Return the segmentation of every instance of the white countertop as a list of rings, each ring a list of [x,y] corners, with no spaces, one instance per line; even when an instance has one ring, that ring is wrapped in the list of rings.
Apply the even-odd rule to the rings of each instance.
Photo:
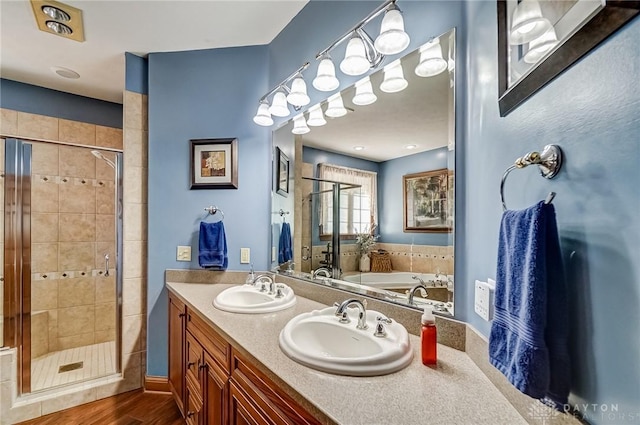
[[[167,282],[167,286],[192,308],[228,337],[233,345],[242,349],[260,361],[266,369],[276,375],[301,396],[338,424],[350,425],[364,424],[369,425],[424,425],[428,424],[459,425],[513,425],[528,424],[465,353],[439,344],[437,367],[425,367],[420,360],[420,338],[410,334],[414,355],[412,363],[401,371],[388,375],[376,377],[348,377],[329,374],[305,367],[288,358],[279,348],[278,339],[280,331],[289,320],[299,314],[326,307],[326,305],[300,297],[293,308],[275,313],[261,314],[241,314],[229,313],[216,309],[213,305],[213,300],[218,293],[232,285]]]

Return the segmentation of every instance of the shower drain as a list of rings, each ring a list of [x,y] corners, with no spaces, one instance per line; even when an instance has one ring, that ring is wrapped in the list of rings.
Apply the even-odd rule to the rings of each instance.
[[[83,367],[83,362],[81,361],[79,362],[78,362],[62,365],[59,368],[58,374],[59,373],[61,373],[75,370],[80,369]]]

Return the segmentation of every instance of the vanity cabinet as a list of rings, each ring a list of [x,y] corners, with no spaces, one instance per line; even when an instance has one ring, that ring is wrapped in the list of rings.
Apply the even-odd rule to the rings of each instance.
[[[183,303],[170,290],[169,295],[169,380],[172,393],[188,425],[215,425],[238,424],[275,425],[320,424],[317,420],[292,399],[284,393],[265,375],[257,369],[224,338],[191,309]]]

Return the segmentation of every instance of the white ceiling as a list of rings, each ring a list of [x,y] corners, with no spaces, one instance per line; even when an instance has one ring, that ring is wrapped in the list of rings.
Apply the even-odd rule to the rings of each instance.
[[[26,0],[0,0],[0,77],[103,100],[121,103],[125,78],[124,53],[129,52],[142,56],[152,52],[178,51],[268,44],[306,4],[308,0],[206,1],[173,0],[167,1],[138,0],[134,1],[70,0],[62,2],[83,10],[85,42],[81,43],[38,30],[30,2]],[[75,80],[61,78],[50,70],[55,66],[69,68],[79,73],[81,77]]]

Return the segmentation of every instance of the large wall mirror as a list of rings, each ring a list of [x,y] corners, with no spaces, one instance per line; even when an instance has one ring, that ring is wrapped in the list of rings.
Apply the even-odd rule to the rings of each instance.
[[[440,314],[453,314],[454,275],[455,95],[455,30],[452,29],[339,93],[347,114],[332,118],[328,108],[334,107],[335,94],[304,112],[310,131],[304,134],[293,134],[295,119],[273,132],[273,151],[283,152],[289,160],[289,193],[272,193],[272,218],[271,263],[274,270],[321,285],[331,286],[418,308],[430,302]],[[385,70],[400,62],[407,87],[394,92],[393,82],[385,81]],[[421,282],[427,287],[426,293],[416,290],[411,304],[407,292]],[[311,125],[323,122],[318,107],[324,112],[324,125]],[[274,185],[282,177],[274,172]],[[287,254],[289,232],[292,250]],[[376,99],[367,94],[370,86]]]

